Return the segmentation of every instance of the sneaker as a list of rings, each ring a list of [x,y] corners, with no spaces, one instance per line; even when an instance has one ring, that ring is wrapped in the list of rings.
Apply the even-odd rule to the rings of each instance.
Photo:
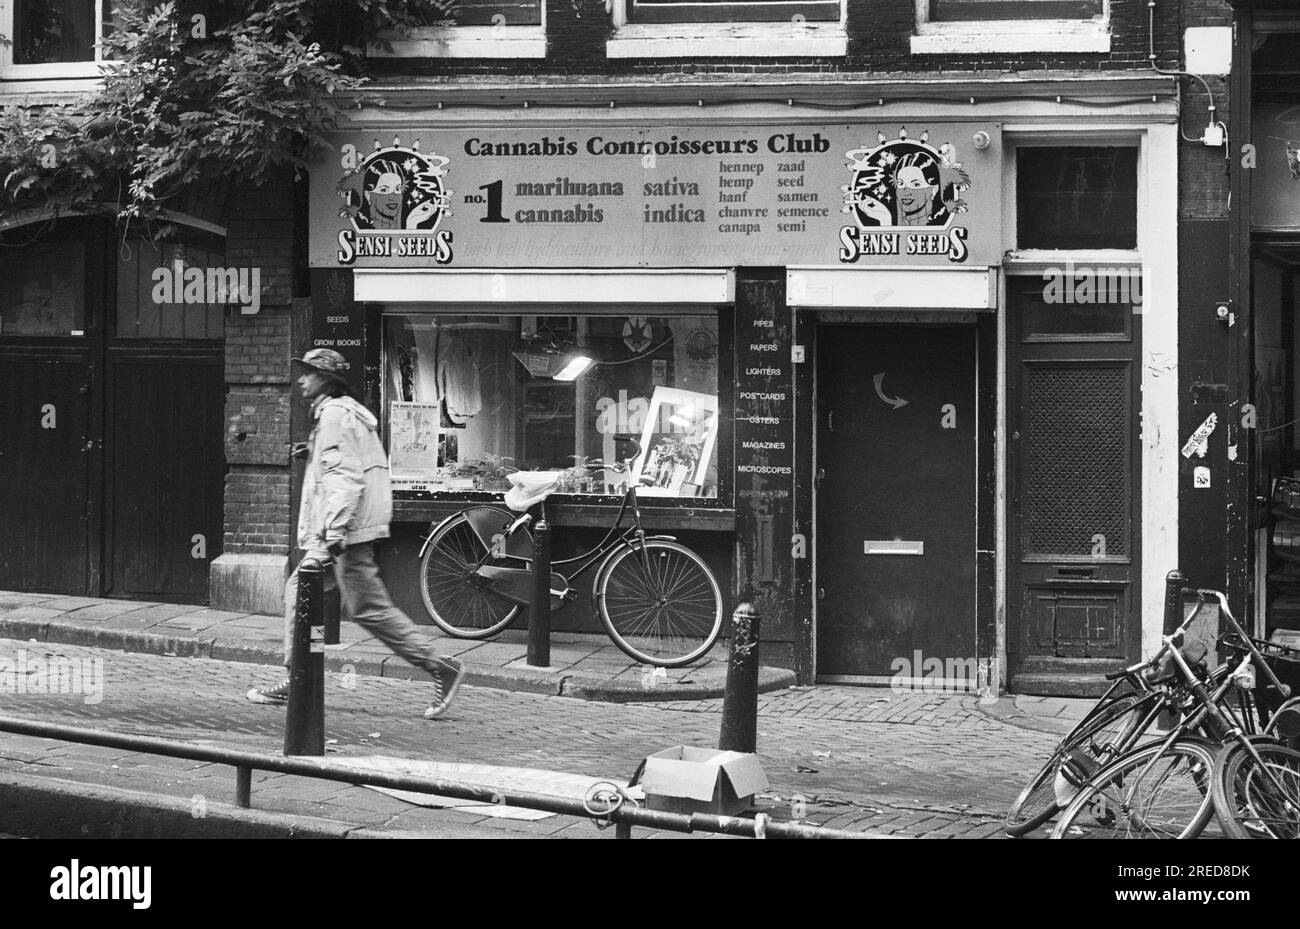
[[[272,687],[250,689],[245,696],[249,701],[260,704],[283,705],[287,704],[289,692],[290,682],[287,678],[279,684]]]
[[[436,718],[444,712],[451,703],[465,675],[464,664],[455,658],[441,658],[443,667],[433,675],[435,694],[434,700],[424,713],[426,719]]]

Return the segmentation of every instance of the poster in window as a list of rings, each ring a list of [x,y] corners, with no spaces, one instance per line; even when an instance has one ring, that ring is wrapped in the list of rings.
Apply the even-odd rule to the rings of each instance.
[[[642,496],[682,496],[689,491],[697,494],[709,469],[718,427],[718,404],[716,395],[655,386],[647,413],[641,439],[641,452],[633,464],[633,478],[639,481],[643,476],[652,479],[638,491]]]
[[[435,475],[441,463],[439,452],[440,431],[439,426],[440,407],[438,403],[402,402],[395,401],[390,404],[390,469],[393,476],[420,477]]]

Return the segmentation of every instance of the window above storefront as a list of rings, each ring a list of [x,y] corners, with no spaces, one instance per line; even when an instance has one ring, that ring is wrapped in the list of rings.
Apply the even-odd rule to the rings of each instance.
[[[546,41],[544,31],[544,4],[539,0],[458,0],[450,14],[451,25],[415,28],[409,34],[389,37],[390,50],[374,46],[368,51],[371,57],[458,58],[540,58],[546,55]]]
[[[447,306],[446,311],[388,313],[384,319],[382,398],[394,489],[398,494],[508,490],[508,472],[535,469],[565,472],[561,493],[615,495],[643,476],[651,480],[640,492],[645,497],[706,499],[719,497],[719,314],[694,308],[689,315],[640,315],[663,311],[630,306],[624,314],[605,307],[600,315],[483,314]]]
[[[85,78],[97,76],[100,63],[105,60],[102,40],[111,31],[114,13],[112,0],[0,0],[0,34],[10,41],[0,45],[0,76],[7,78]]]
[[[843,0],[645,0],[610,0],[616,32],[607,43],[608,58],[649,57],[763,57],[842,56],[847,53]]]
[[[1046,145],[1019,147],[1016,151],[1016,249],[1021,250],[1133,250],[1137,248],[1138,220],[1137,176],[1138,148],[1132,145]]]
[[[1110,49],[1109,10],[1110,0],[916,0],[916,33],[911,40],[912,54],[985,54],[1041,52],[1107,53]]]

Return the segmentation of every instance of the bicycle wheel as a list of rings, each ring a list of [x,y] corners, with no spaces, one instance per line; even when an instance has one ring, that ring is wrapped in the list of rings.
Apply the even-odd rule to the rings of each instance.
[[[1194,838],[1204,830],[1214,815],[1212,780],[1214,758],[1210,748],[1198,741],[1180,741],[1166,747],[1163,743],[1151,745],[1126,753],[1098,772],[1080,791],[1063,812],[1051,838]]]
[[[714,645],[722,628],[722,599],[719,586],[707,564],[695,553],[679,543],[648,539],[642,545],[617,551],[596,580],[595,596],[601,620],[614,643],[626,654],[641,662],[663,667],[681,667],[698,659]]]
[[[445,521],[435,532],[421,561],[420,574],[422,600],[429,615],[436,625],[454,637],[474,639],[488,638],[507,627],[517,615],[520,607],[510,600],[470,584],[471,570],[488,549],[463,512]],[[485,566],[520,567],[518,560],[496,557],[485,562]]]
[[[1123,695],[1096,711],[1095,715],[1084,720],[1061,740],[1053,754],[1011,805],[1005,820],[1005,833],[1012,837],[1026,835],[1052,818],[1059,810],[1055,780],[1062,761],[1073,749],[1083,749],[1099,768],[1108,763],[1129,746],[1140,733],[1132,732],[1159,698],[1156,694],[1145,696],[1134,693]]]
[[[1251,745],[1261,758],[1258,762],[1240,743],[1227,746],[1219,756],[1213,787],[1214,803],[1225,833],[1229,838],[1300,838],[1300,753],[1279,744],[1255,741]]]

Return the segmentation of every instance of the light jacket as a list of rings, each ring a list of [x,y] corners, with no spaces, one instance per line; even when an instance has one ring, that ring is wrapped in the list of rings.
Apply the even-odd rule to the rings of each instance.
[[[305,550],[324,549],[339,539],[349,546],[389,536],[392,502],[388,460],[377,433],[378,422],[368,409],[350,397],[332,397],[320,396],[312,405],[313,426],[309,441],[309,454],[303,484],[298,527],[298,546]]]

